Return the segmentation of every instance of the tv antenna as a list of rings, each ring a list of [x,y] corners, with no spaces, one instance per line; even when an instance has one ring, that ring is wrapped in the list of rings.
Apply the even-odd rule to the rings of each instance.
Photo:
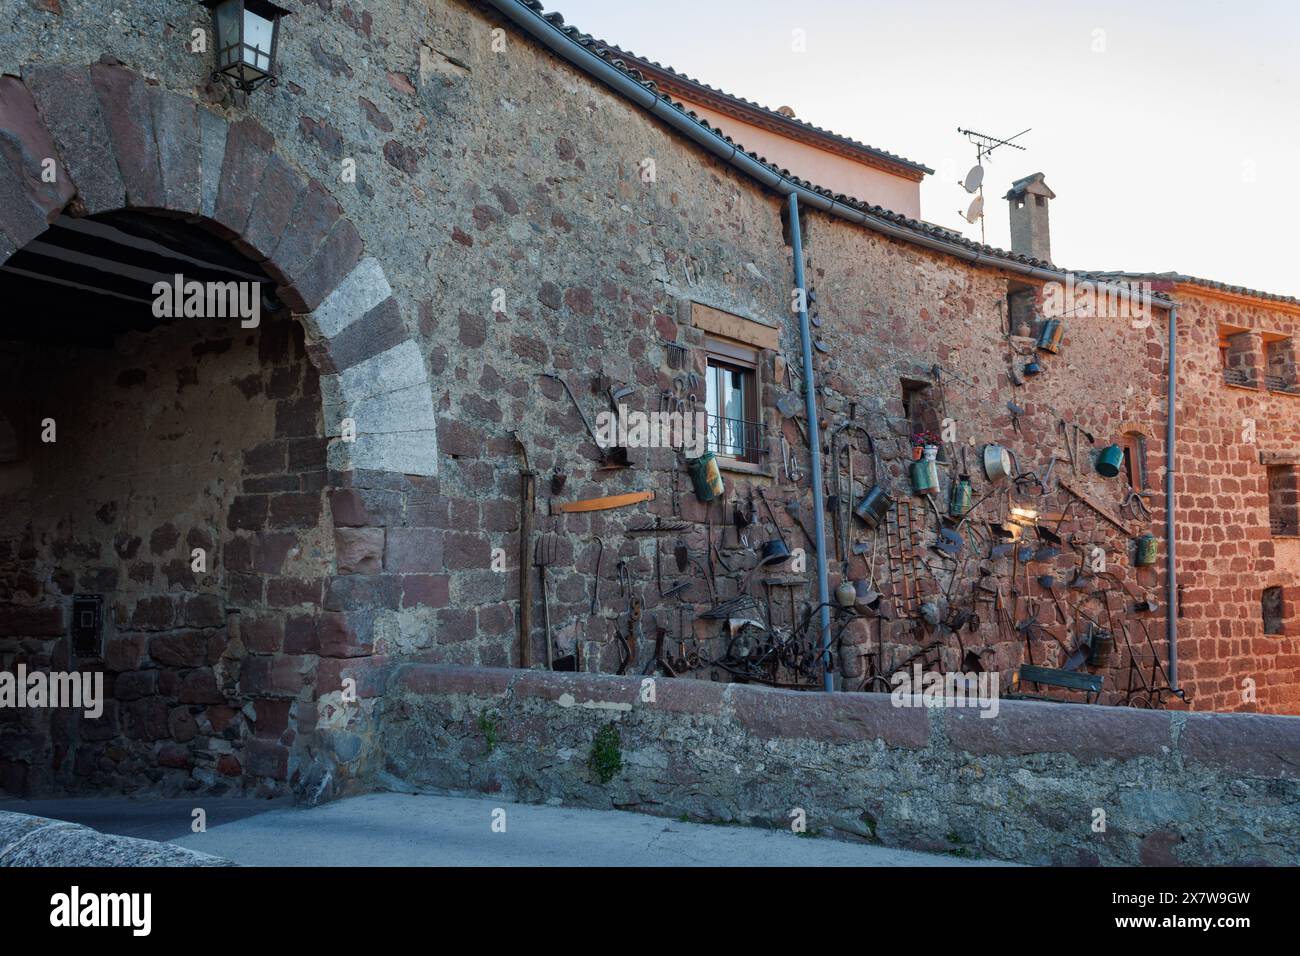
[[[981,229],[981,242],[985,242],[985,231],[983,211],[984,200],[983,191],[984,167],[982,161],[996,149],[1004,145],[1022,151],[1026,148],[1012,141],[1031,131],[1032,127],[1007,138],[1001,138],[976,131],[959,127],[957,131],[967,137],[970,142],[976,146],[977,152],[976,164],[960,183],[968,194],[977,194],[964,213],[958,212],[969,224],[979,221]]]

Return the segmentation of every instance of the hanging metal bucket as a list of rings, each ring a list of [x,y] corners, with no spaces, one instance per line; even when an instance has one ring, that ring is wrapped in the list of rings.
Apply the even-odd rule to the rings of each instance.
[[[854,508],[854,514],[869,528],[874,529],[878,527],[895,504],[895,500],[879,483],[881,467],[874,440],[868,433],[867,437],[872,456],[873,472],[873,483],[865,495]]]
[[[1136,566],[1147,567],[1155,565],[1158,558],[1158,541],[1154,535],[1144,534],[1136,539],[1135,556],[1134,562]]]
[[[688,461],[688,469],[696,496],[702,502],[709,502],[724,494],[723,478],[714,453],[710,451],[697,458]]]
[[[1119,445],[1111,445],[1101,451],[1097,460],[1096,467],[1097,472],[1106,478],[1113,478],[1119,474],[1123,463],[1123,448]]]
[[[869,582],[863,578],[853,582],[857,604],[872,610],[876,609],[880,603],[882,596],[879,592],[872,589]]]
[[[759,566],[769,566],[783,563],[790,558],[790,552],[784,541],[779,536],[768,540],[762,547]]]
[[[939,481],[936,461],[922,459],[912,463],[910,473],[912,486],[915,493],[922,495],[931,495],[937,493],[939,489]]]
[[[854,509],[854,514],[870,528],[874,529],[879,526],[895,503],[894,499],[882,488],[878,485],[873,485]]]
[[[1092,633],[1089,655],[1087,660],[1088,666],[1099,667],[1105,666],[1108,662],[1115,646],[1115,639],[1109,630],[1097,629]]]
[[[1045,321],[1040,331],[1036,347],[1039,350],[1054,354],[1059,352],[1065,332],[1065,326],[1063,322],[1057,319],[1050,319]]]
[[[964,517],[970,511],[973,504],[973,489],[968,475],[961,474],[953,484],[949,504],[949,515],[956,518]]]

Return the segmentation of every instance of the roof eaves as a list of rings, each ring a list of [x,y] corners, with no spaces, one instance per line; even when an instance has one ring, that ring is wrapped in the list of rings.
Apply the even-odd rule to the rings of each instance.
[[[1172,271],[1160,273],[1107,271],[1094,274],[1107,278],[1117,278],[1159,281],[1174,284],[1181,284],[1200,287],[1235,295],[1291,305],[1300,306],[1300,298],[1267,292],[1216,280],[1208,279]]]
[[[653,73],[684,89],[694,89],[707,95],[728,101],[741,110],[761,117],[765,121],[794,132],[831,141],[896,166],[926,175],[933,175],[935,170],[923,164],[780,112],[764,105],[702,82],[676,70],[605,41],[597,40],[619,56],[634,61],[644,71]]]

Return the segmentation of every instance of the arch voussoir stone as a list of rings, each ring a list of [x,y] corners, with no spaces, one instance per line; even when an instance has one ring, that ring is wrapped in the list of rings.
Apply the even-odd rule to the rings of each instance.
[[[139,74],[120,66],[100,63],[90,66],[91,83],[99,102],[126,194],[126,204],[131,207],[150,209],[166,209],[166,199],[154,130],[153,110],[148,86]]]
[[[325,348],[333,371],[322,376],[326,433],[334,439],[329,449],[330,467],[340,471],[359,470],[389,471],[426,476],[437,474],[437,433],[432,394],[422,354],[407,331],[383,269],[377,260],[368,257],[362,260],[305,321],[310,335]],[[344,419],[352,419],[356,437],[349,441],[339,440]]]
[[[163,206],[171,212],[199,215],[202,208],[203,160],[201,112],[205,113],[193,99],[172,92],[149,87],[158,166],[162,183]]]
[[[59,158],[52,138],[42,122],[30,93],[18,77],[4,76],[0,78],[0,261],[41,233],[73,197],[75,191]],[[48,182],[46,163],[53,159],[53,182]]]
[[[41,65],[23,68],[22,79],[32,96],[42,121],[51,135],[76,191],[83,214],[91,215],[123,208],[126,204],[126,192],[112,144],[93,84],[89,68]]]

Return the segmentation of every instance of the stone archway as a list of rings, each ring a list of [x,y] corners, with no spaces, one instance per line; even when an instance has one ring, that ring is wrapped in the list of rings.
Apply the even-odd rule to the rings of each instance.
[[[366,254],[362,239],[326,186],[300,172],[261,125],[247,117],[232,122],[188,97],[152,86],[142,76],[113,62],[82,67],[36,65],[0,79],[0,264],[37,237],[60,215],[83,217],[126,210],[186,220],[229,242],[277,283],[276,294],[305,327],[307,354],[317,371],[330,481],[323,493],[347,488],[358,472],[433,477],[438,471],[435,413],[423,355],[410,333],[381,263]],[[367,715],[340,707],[338,687],[346,675],[364,684],[383,662],[374,656],[373,620],[365,610],[365,569],[334,569],[349,574],[344,600],[332,601],[329,576],[304,592],[301,606],[317,603],[307,636],[297,633],[291,646],[284,621],[235,672],[236,710],[243,700],[289,701],[297,719],[278,740],[250,740],[240,773],[263,789],[289,787],[317,799],[343,790],[367,760]],[[47,638],[59,634],[67,620],[41,623]],[[364,524],[333,509],[334,526]],[[351,419],[356,439],[341,440],[342,423]],[[362,687],[361,698],[378,692]]]
[[[81,216],[126,209],[149,210],[192,219],[232,242],[278,281],[277,296],[302,318],[309,336],[308,351],[321,374],[328,434],[337,437],[339,422],[348,417],[357,424],[357,441],[331,443],[330,464],[337,471],[370,470],[429,476],[437,473],[437,441],[432,396],[423,359],[406,326],[381,264],[364,253],[364,242],[326,186],[295,169],[262,126],[248,117],[232,123],[188,97],[151,86],[138,74],[117,65],[97,64],[88,67],[32,66],[19,77],[0,76],[0,158],[7,167],[0,177],[0,263],[39,234],[64,210]]]

